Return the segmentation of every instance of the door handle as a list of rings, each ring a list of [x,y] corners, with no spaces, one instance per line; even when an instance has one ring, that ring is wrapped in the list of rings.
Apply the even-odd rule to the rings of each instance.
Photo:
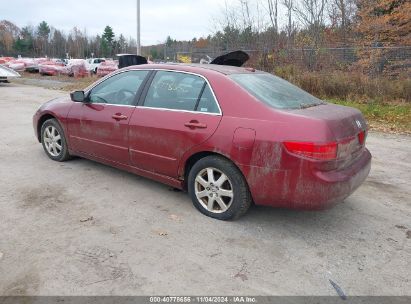
[[[123,120],[127,120],[128,118],[127,116],[120,114],[122,113],[117,113],[113,115],[112,114],[112,118],[115,120],[119,121]]]
[[[192,129],[203,129],[207,128],[207,125],[203,123],[201,123],[196,120],[192,120],[192,121],[185,123],[184,126],[189,128]]]

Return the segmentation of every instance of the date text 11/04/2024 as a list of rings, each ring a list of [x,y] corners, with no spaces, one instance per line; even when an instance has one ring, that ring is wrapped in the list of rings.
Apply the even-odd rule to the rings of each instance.
[[[150,297],[150,303],[258,303],[255,297],[236,296],[228,297],[223,296],[219,297],[209,297],[205,296],[189,297],[176,297],[169,296],[165,297]]]

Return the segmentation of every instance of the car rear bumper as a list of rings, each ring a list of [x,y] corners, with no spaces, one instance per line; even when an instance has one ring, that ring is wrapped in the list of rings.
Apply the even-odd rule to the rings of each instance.
[[[262,205],[304,210],[317,210],[326,209],[345,200],[349,196],[366,180],[371,168],[371,154],[366,148],[357,160],[348,167],[341,170],[329,171],[317,171],[313,169],[309,170],[310,166],[304,165],[303,161],[301,166],[288,170],[278,170],[265,177],[271,183],[265,183],[250,187],[254,200],[257,205]],[[263,174],[264,170],[260,172]]]

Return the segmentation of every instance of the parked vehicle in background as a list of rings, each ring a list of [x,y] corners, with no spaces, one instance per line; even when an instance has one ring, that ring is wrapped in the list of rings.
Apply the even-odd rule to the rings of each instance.
[[[39,73],[39,65],[49,60],[46,58],[35,58],[30,60],[29,60],[26,65],[25,70],[26,71],[30,73]]]
[[[16,60],[12,57],[0,57],[0,64],[5,65],[9,62],[13,60]]]
[[[26,66],[26,62],[24,60],[20,59],[14,59],[10,61],[9,61],[6,63],[5,64],[6,66],[15,71],[22,72],[24,71]]]
[[[20,77],[20,74],[17,72],[1,64],[0,65],[0,82],[8,82],[8,80],[12,78],[16,78]]]
[[[73,92],[70,98],[60,98],[44,104],[33,116],[34,131],[49,158],[56,161],[64,161],[75,155],[87,158],[153,179],[179,189],[187,190],[196,208],[205,215],[222,220],[234,219],[245,213],[251,204],[310,210],[322,209],[343,201],[360,186],[369,174],[371,163],[371,154],[366,148],[367,125],[361,113],[357,109],[325,103],[282,79],[267,73],[248,68],[214,65],[191,65],[166,64],[162,65],[144,65],[129,67],[113,73],[82,91]]]
[[[105,62],[107,60],[104,58],[91,58],[86,60],[86,68],[88,71],[92,73],[97,74],[97,70],[101,63]]]
[[[97,69],[97,76],[102,77],[103,77],[117,70],[118,70],[118,61],[110,60],[106,60],[106,61],[101,63]]]
[[[63,61],[59,59],[39,58],[18,58],[16,59],[12,57],[1,57],[0,60],[0,64],[2,64],[16,71],[26,71],[32,73],[38,73],[39,71],[39,65],[48,62],[50,66],[51,65],[64,65]]]
[[[66,74],[68,73],[68,69],[67,68],[62,60],[54,59],[55,60],[51,59],[52,60],[45,61],[39,64],[38,63],[38,68],[40,75],[54,76],[62,74]]]

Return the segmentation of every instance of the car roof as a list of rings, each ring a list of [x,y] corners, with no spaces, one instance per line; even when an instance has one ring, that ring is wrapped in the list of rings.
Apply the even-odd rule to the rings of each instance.
[[[264,73],[264,72],[251,68],[241,67],[237,67],[224,65],[208,64],[196,64],[192,63],[188,64],[176,63],[169,63],[165,64],[147,64],[127,67],[126,69],[144,68],[145,69],[168,69],[186,71],[188,67],[191,71],[194,69],[198,71],[204,70],[208,70],[217,72],[225,75],[240,74]]]

